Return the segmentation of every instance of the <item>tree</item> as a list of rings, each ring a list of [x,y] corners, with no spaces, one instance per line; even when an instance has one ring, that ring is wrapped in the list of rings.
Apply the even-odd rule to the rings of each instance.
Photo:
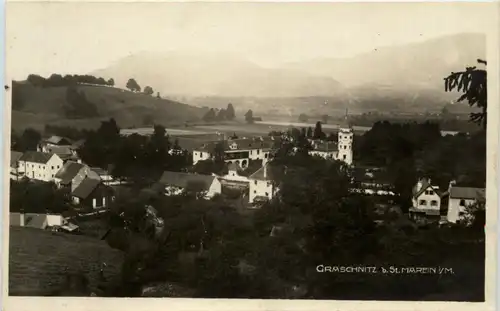
[[[131,78],[130,78],[127,83],[126,86],[130,91],[136,92],[140,92],[141,90],[141,88],[135,79]]]
[[[25,100],[21,87],[18,82],[13,82],[12,85],[12,109],[15,110],[20,110],[24,107],[25,103]]]
[[[315,139],[324,139],[326,136],[324,132],[323,133],[321,123],[322,122],[318,121],[315,126],[313,137]]]
[[[152,95],[154,92],[152,87],[148,86],[147,85],[144,89],[144,93],[147,95]]]
[[[470,118],[471,121],[479,124],[486,130],[487,116],[487,73],[485,69],[478,69],[475,67],[466,67],[465,71],[459,72],[452,72],[449,76],[445,78],[445,92],[457,91],[464,94],[458,98],[458,103],[466,100],[471,107],[477,107],[481,109],[481,112],[475,113],[471,113]],[[486,66],[486,61],[478,59],[477,62]]]
[[[218,121],[222,121],[226,120],[227,116],[226,114],[226,110],[224,109],[220,109],[217,114],[216,120],[217,119]]]
[[[28,74],[27,80],[30,84],[36,87],[40,87],[44,86],[45,82],[45,78],[41,77],[40,75],[30,74],[29,76]]]
[[[212,122],[216,120],[216,114],[214,109],[212,108],[207,111],[208,112],[204,115],[203,120],[206,122]]]
[[[114,86],[115,84],[115,82],[113,78],[111,78],[107,81],[107,85],[110,86]]]
[[[308,127],[307,130],[306,137],[309,138],[313,138],[313,131],[311,127]]]
[[[308,121],[309,117],[305,114],[303,113],[299,115],[298,119],[299,121],[304,123]]]
[[[16,146],[16,151],[24,152],[27,151],[36,151],[39,143],[41,140],[41,135],[37,130],[30,128],[26,128],[28,129],[24,130],[20,138],[17,142],[15,148]]]
[[[245,115],[245,119],[247,123],[253,123],[254,119],[253,114],[253,112],[250,108],[250,111],[249,109]]]
[[[229,103],[226,110],[226,116],[227,120],[234,120],[235,116],[235,110],[232,104],[230,103]]]

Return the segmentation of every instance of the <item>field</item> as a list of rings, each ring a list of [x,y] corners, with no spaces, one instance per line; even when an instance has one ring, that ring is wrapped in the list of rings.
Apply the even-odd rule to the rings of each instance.
[[[119,251],[112,249],[103,241],[93,238],[63,233],[58,233],[31,228],[10,227],[9,258],[9,295],[24,295],[28,296],[37,295],[48,295],[51,291],[59,289],[60,281],[64,281],[65,273],[84,272],[89,279],[91,288],[95,289],[99,269],[104,261],[107,265],[106,271],[108,275],[119,273],[123,259],[123,254]]]
[[[179,125],[187,121],[197,120],[203,116],[205,110],[166,99],[161,99],[140,93],[136,93],[116,88],[99,86],[79,85],[78,90],[84,93],[88,101],[95,104],[101,117],[97,118],[67,119],[64,114],[63,107],[66,103],[66,87],[51,87],[45,88],[35,87],[28,83],[17,83],[12,87],[16,88],[16,93],[22,101],[22,107],[12,111],[12,129],[21,130],[30,127],[40,130],[47,124],[63,126],[68,125],[80,128],[95,128],[99,126],[101,120],[113,117],[122,127],[141,126],[146,117],[151,117],[156,122],[164,124]]]

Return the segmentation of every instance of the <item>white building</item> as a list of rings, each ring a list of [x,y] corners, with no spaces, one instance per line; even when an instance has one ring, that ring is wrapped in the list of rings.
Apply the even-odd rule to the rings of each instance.
[[[221,148],[224,152],[225,160],[226,163],[236,163],[245,169],[248,165],[250,160],[262,160],[263,164],[267,163],[270,157],[270,155],[273,145],[273,141],[262,138],[247,138],[243,139],[233,139],[210,142],[199,147],[193,150],[193,164],[195,164],[199,161],[203,160],[212,159],[215,155],[217,149],[217,145],[220,144]]]
[[[67,161],[63,166],[56,174],[54,180],[56,184],[60,187],[70,187],[72,192],[85,178],[91,178],[99,181],[101,180],[100,176],[86,165],[79,163],[71,161]]]
[[[455,223],[460,220],[467,214],[466,207],[476,203],[477,202],[485,200],[485,189],[483,188],[461,187],[457,187],[451,184],[450,184],[448,205],[447,220],[452,223]]]
[[[440,191],[439,187],[432,184],[430,179],[422,179],[418,181],[413,190],[412,201],[412,206],[409,210],[411,216],[416,216],[420,215],[423,216],[440,217],[441,206],[443,198],[447,195],[447,192]]]
[[[19,159],[18,164],[18,171],[21,176],[25,176],[31,179],[43,181],[48,182],[53,181],[57,172],[62,168],[63,164],[63,160],[59,156],[55,154],[32,151],[28,151],[22,155]]]
[[[311,155],[320,156],[326,159],[340,160],[344,162],[349,165],[352,165],[353,161],[353,143],[354,133],[352,129],[348,126],[344,126],[339,129],[338,135],[338,139],[337,143],[333,142],[313,141],[311,142],[313,149],[308,153]]]
[[[238,173],[241,171],[241,167],[238,164],[234,163],[230,163],[228,166],[228,172],[226,175],[222,176],[221,175],[221,179],[226,180],[224,181],[239,183],[244,183],[248,184],[249,183],[249,179],[247,176],[243,176]]]
[[[204,193],[205,198],[209,199],[218,194],[222,194],[222,186],[219,180],[216,176],[210,175],[195,174],[180,172],[165,171],[161,177],[159,183],[165,186],[165,195],[177,195],[182,193],[187,190],[191,190]]]
[[[79,228],[78,226],[70,222],[60,214],[44,214],[17,212],[11,212],[10,217],[9,226],[16,226],[32,228],[46,230],[57,230],[61,229],[67,231],[73,231]]]
[[[273,174],[269,164],[264,165],[264,166],[249,177],[249,203],[255,203],[261,200],[271,200],[277,192],[278,190],[273,181]]]

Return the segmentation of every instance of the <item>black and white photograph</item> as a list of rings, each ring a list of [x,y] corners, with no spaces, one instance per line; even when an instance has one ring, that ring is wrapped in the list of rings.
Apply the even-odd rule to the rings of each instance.
[[[11,125],[5,133],[4,198],[6,293],[9,297],[89,298],[89,303],[104,298],[152,298],[229,299],[271,301],[332,301],[475,302],[482,311],[492,307],[487,278],[495,278],[495,262],[487,263],[487,256],[495,256],[496,207],[496,168],[498,107],[488,106],[487,72],[499,73],[491,51],[499,41],[491,36],[497,4],[484,2],[402,3],[150,2],[15,2],[6,4],[6,112]],[[152,299],[140,300],[144,311]]]

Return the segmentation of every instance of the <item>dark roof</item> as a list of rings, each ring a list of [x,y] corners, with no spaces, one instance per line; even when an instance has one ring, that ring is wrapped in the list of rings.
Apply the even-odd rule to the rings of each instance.
[[[71,144],[72,148],[79,148],[85,144],[85,139],[80,139],[80,140],[73,142],[72,146]]]
[[[72,193],[72,195],[81,199],[85,199],[91,195],[93,191],[97,189],[97,188],[101,183],[101,181],[99,180],[89,178],[85,178],[76,188]]]
[[[275,168],[268,163],[262,167],[249,177],[249,179],[258,180],[264,180],[262,181],[269,180],[269,181],[273,180],[275,172]]]
[[[211,153],[215,151],[215,148],[218,143],[223,143],[224,150],[228,151],[233,150],[239,150],[262,149],[271,149],[275,143],[271,140],[259,138],[244,138],[242,139],[234,139],[224,140],[209,142],[197,148],[194,148],[194,150],[199,151],[203,151]],[[236,143],[237,148],[232,150],[231,146]]]
[[[43,142],[48,143],[58,145],[71,145],[71,143],[72,143],[70,139],[63,137],[54,135],[50,137]]]
[[[19,161],[33,162],[35,163],[46,164],[51,158],[54,154],[52,153],[46,153],[35,151],[27,151],[20,157]]]
[[[450,190],[450,198],[465,199],[476,199],[476,200],[485,198],[485,189],[483,188],[461,187],[457,187],[453,186]]]
[[[61,179],[61,184],[66,184],[70,183],[73,179],[79,172],[79,171],[85,166],[81,164],[76,162],[71,161],[67,161],[63,166],[56,174],[55,177]]]
[[[48,295],[55,290],[59,290],[67,274],[82,271],[89,281],[89,286],[92,291],[96,291],[99,281],[99,273],[102,263],[107,264],[103,268],[104,276],[108,278],[115,277],[119,274],[124,257],[122,252],[111,248],[104,241],[83,236],[45,231],[22,227],[11,227],[9,239],[9,295],[16,296],[39,296]]]
[[[162,184],[182,188],[186,188],[189,183],[198,183],[202,184],[204,189],[208,190],[216,178],[215,176],[198,174],[194,174],[181,172],[177,172],[165,171],[161,177],[159,182]]]
[[[313,151],[327,152],[331,152],[338,151],[338,147],[336,143],[332,142],[315,142],[317,143],[312,143],[314,144],[314,148]]]
[[[54,153],[60,155],[71,155],[72,153],[72,152],[69,146],[49,146],[51,147],[47,147],[47,149],[50,153]]]
[[[23,153],[22,152],[12,151],[11,150],[10,165],[12,167],[16,167],[17,165],[18,160],[22,157]]]
[[[413,197],[416,198],[417,198],[423,193],[430,187],[433,188],[431,189],[437,193],[440,197],[444,195],[445,193],[446,192],[441,192],[438,187],[432,185],[430,180],[428,179],[424,179],[420,181],[422,184],[420,190],[416,190],[418,189],[418,182],[415,186],[413,190]]]

